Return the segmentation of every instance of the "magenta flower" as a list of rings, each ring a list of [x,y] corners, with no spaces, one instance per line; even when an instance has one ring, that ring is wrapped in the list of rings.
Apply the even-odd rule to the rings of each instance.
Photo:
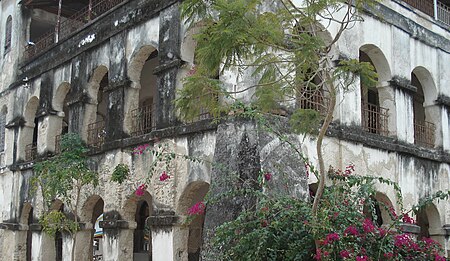
[[[341,258],[350,258],[350,253],[346,250],[342,250],[340,253]]]
[[[204,202],[200,201],[195,204],[190,208],[188,210],[188,215],[200,215],[204,214],[206,206],[205,206]]]
[[[356,261],[368,261],[368,257],[366,256],[357,256],[356,259]]]
[[[437,254],[435,256],[435,261],[446,261],[446,258],[441,256]]]
[[[166,171],[163,171],[159,178],[160,181],[166,181],[166,180],[171,178],[169,177],[171,176],[167,175]]]
[[[332,243],[332,242],[337,241],[341,238],[340,237],[339,234],[335,233],[331,233],[326,236],[326,240]]]
[[[139,197],[143,196],[147,188],[147,185],[146,184],[142,184],[139,186],[138,187],[135,192],[135,195]]]
[[[272,177],[272,174],[269,172],[268,172],[264,174],[264,178],[266,181],[270,181]]]
[[[345,235],[353,235],[357,236],[359,234],[358,229],[354,226],[350,226],[346,228],[344,232]]]
[[[363,228],[364,232],[368,233],[372,232],[375,228],[375,227],[372,222],[371,220],[366,218],[363,223]]]
[[[320,249],[316,249],[316,254],[314,255],[314,259],[317,260],[321,260],[322,252]]]
[[[409,216],[408,213],[404,213],[406,214],[403,214],[403,218],[402,219],[404,223],[415,224],[415,223],[414,219]]]
[[[140,145],[133,149],[133,154],[137,155],[135,154],[138,154],[139,155],[143,153],[150,145],[148,144],[142,144],[144,145]]]

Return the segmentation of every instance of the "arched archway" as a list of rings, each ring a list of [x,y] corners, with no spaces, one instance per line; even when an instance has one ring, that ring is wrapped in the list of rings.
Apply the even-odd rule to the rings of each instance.
[[[368,132],[378,134],[385,136],[389,135],[391,131],[395,131],[395,122],[392,118],[394,114],[395,110],[393,95],[389,93],[390,91],[388,81],[392,78],[389,64],[381,49],[372,44],[367,44],[360,47],[359,52],[359,61],[370,63],[374,68],[378,76],[376,87],[372,87],[366,86],[362,81],[360,86],[361,92],[361,104],[362,114],[361,121],[363,129]]]
[[[70,84],[67,82],[62,82],[57,88],[53,96],[52,103],[53,108],[57,113],[55,121],[54,127],[49,129],[49,132],[52,132],[52,137],[49,137],[52,139],[53,135],[55,137],[52,141],[56,144],[49,144],[49,147],[54,148],[55,152],[58,153],[60,152],[60,145],[61,135],[68,133],[69,127],[69,109],[67,105],[66,99],[68,94],[70,90]]]
[[[442,244],[444,240],[440,234],[442,227],[440,216],[438,210],[434,204],[429,204],[419,210],[416,214],[416,219],[417,224],[420,228],[419,238],[430,237]]]
[[[122,230],[121,233],[124,233],[123,238],[132,238],[132,241],[121,240],[121,244],[131,250],[132,256],[127,258],[134,260],[152,260],[152,243],[151,232],[146,224],[147,218],[153,213],[152,198],[149,192],[145,191],[143,196],[139,197],[134,194],[127,199],[123,208],[123,217],[130,225],[130,230],[128,231]],[[132,237],[127,235],[127,233],[132,233]]]
[[[96,258],[101,258],[103,254],[102,251],[102,245],[103,231],[97,224],[103,214],[104,210],[104,202],[102,198],[98,195],[90,195],[82,205],[79,218],[80,222],[84,224],[84,226],[81,231],[78,231],[76,236],[75,253],[75,260],[93,260],[95,256]],[[95,249],[93,248],[95,243]],[[102,259],[95,259],[100,260]]]
[[[203,240],[202,241],[204,218],[205,218],[204,205],[201,205],[209,189],[209,183],[202,181],[195,181],[188,184],[181,195],[178,202],[177,208],[177,212],[181,215],[193,215],[194,217],[189,225],[187,246],[185,246],[187,253],[187,257],[189,261],[196,261],[200,260],[200,253]],[[196,213],[192,213],[194,208],[197,210],[203,210]],[[201,206],[195,208],[194,205]]]
[[[90,100],[86,106],[85,118],[83,125],[83,136],[86,140],[88,145],[93,149],[99,149],[103,145],[106,134],[105,131],[105,126],[107,110],[107,97],[104,92],[109,84],[108,68],[103,65],[99,65],[93,72],[88,84],[88,95]]]
[[[419,145],[433,148],[436,144],[437,139],[436,132],[436,126],[439,125],[440,119],[440,109],[433,103],[437,98],[437,90],[431,73],[423,67],[418,66],[411,73],[411,84],[418,89],[414,94],[413,99],[414,121],[414,142]]]
[[[21,128],[21,133],[19,141],[19,157],[27,161],[31,161],[35,159],[37,155],[38,130],[38,121],[36,117],[36,113],[39,106],[39,100],[36,96],[32,96],[29,100],[25,107],[24,116],[25,123],[22,129]]]
[[[18,242],[15,244],[17,248],[16,252],[18,256],[17,255],[18,260],[22,260],[31,261],[32,259],[32,232],[30,226],[33,222],[33,208],[30,203],[26,202],[21,209],[21,210],[18,222],[21,227],[26,229],[18,231]]]
[[[133,85],[127,90],[125,104],[125,131],[133,136],[141,135],[149,132],[153,130],[155,126],[154,115],[157,93],[157,78],[153,72],[159,64],[158,56],[158,52],[155,47],[148,45],[139,48],[139,49],[132,57],[128,69],[128,75]]]

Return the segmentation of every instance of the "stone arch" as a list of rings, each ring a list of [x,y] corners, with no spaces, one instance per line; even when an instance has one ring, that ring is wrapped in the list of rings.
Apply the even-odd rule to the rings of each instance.
[[[412,73],[415,74],[423,89],[424,99],[424,106],[434,105],[434,103],[437,98],[437,89],[432,75],[429,70],[422,66],[418,66],[412,70]]]
[[[130,230],[121,232],[125,234],[129,232],[129,236],[124,238],[133,240],[122,240],[121,244],[123,248],[127,248],[132,257],[128,255],[128,259],[139,260],[151,260],[152,244],[151,232],[146,230],[146,222],[148,217],[152,215],[153,210],[152,201],[152,197],[148,191],[145,191],[143,196],[137,197],[134,193],[126,200],[122,210],[124,220],[128,222]]]
[[[209,183],[202,181],[195,181],[188,184],[183,191],[178,201],[177,212],[181,215],[187,215],[189,210],[193,205],[203,201],[209,189]],[[200,260],[200,254],[202,242],[203,228],[205,213],[200,213],[193,219],[189,225],[188,235],[188,239],[186,247],[188,259],[194,261]]]
[[[12,45],[11,46],[12,38],[12,17],[10,14],[7,18],[5,26],[5,41],[4,50],[6,54],[9,50],[10,50]]]
[[[142,46],[137,50],[135,52],[132,56],[129,63],[128,70],[128,74],[129,78],[132,82],[132,87],[135,88],[141,88],[139,81],[140,81],[141,76],[141,72],[147,59],[149,58],[152,53],[157,52],[157,51],[156,47],[149,45],[146,45]]]
[[[62,82],[56,89],[54,93],[52,101],[52,105],[53,109],[57,112],[56,116],[52,117],[52,123],[49,127],[47,131],[49,134],[49,138],[50,138],[48,146],[53,149],[57,154],[60,150],[60,143],[61,135],[68,133],[69,127],[69,109],[67,104],[66,99],[71,87],[68,82]]]
[[[79,218],[80,222],[84,224],[84,226],[81,231],[77,232],[76,238],[75,253],[75,260],[93,260],[94,255],[98,255],[99,252],[94,253],[94,235],[96,231],[95,226],[97,219],[103,214],[104,210],[104,203],[103,198],[98,195],[91,195],[86,199],[82,205]],[[101,250],[102,238],[100,238],[98,244]]]
[[[85,116],[83,121],[82,136],[91,147],[101,147],[105,137],[105,125],[107,110],[107,98],[104,91],[109,84],[108,68],[104,65],[100,65],[93,71],[88,83],[87,90],[89,101],[85,106]]]
[[[70,90],[70,84],[67,82],[63,82],[57,87],[52,100],[53,109],[59,112],[62,112],[63,110],[64,102],[68,93]]]
[[[36,115],[39,105],[39,99],[35,96],[30,98],[25,107],[24,113],[23,115],[25,123],[22,129],[21,128],[21,133],[19,141],[19,157],[26,160],[33,160],[36,155],[35,154],[37,145],[38,137],[38,124],[37,120]]]
[[[378,84],[388,81],[392,78],[390,66],[388,61],[382,50],[380,48],[373,44],[365,44],[360,47],[360,52],[362,52],[366,54],[370,59],[378,75]]]
[[[25,202],[21,208],[18,222],[21,228],[17,233],[19,234],[18,241],[16,245],[17,249],[16,252],[20,260],[31,260],[32,254],[32,231],[30,230],[30,226],[33,222],[33,208],[30,202]]]
[[[387,195],[381,192],[377,192],[374,197],[377,202],[381,203],[380,209],[381,217],[383,225],[387,225],[391,223],[392,223],[391,213],[389,213],[390,210],[395,211],[394,205]]]
[[[131,87],[127,89],[125,100],[125,104],[124,127],[125,131],[133,136],[141,135],[152,131],[155,125],[153,115],[156,102],[157,90],[157,77],[154,73],[154,70],[159,66],[158,51],[154,46],[148,45],[144,45],[139,48],[132,56],[130,60],[127,73],[131,82]]]
[[[431,73],[425,68],[420,65],[412,70],[411,75],[411,84],[417,88],[417,90],[413,96],[414,124],[414,142],[417,144],[428,147],[434,147],[436,143],[441,144],[443,138],[437,135],[440,125],[440,115],[441,111],[439,106],[435,105],[435,101],[437,98],[437,89]]]
[[[440,216],[438,210],[434,204],[429,204],[424,207],[420,209],[419,210],[416,214],[416,220],[417,224],[420,228],[420,232],[419,237],[433,237],[433,235],[438,234],[442,228]]]
[[[390,88],[388,82],[392,77],[389,63],[381,49],[373,44],[365,44],[360,47],[359,52],[359,62],[369,62],[374,68],[378,76],[376,88],[369,88],[362,83],[360,83],[362,110],[361,121],[363,129],[368,132],[387,136],[391,133],[395,133],[396,129],[395,114],[395,102],[392,88]]]

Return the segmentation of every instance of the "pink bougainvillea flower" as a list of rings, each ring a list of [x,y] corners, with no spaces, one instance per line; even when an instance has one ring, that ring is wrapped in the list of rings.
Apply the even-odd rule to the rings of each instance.
[[[346,250],[342,250],[340,253],[341,258],[350,258],[350,253]]]
[[[264,174],[264,178],[266,181],[270,181],[272,177],[272,174],[269,172],[268,172]]]
[[[205,207],[205,205],[204,202],[200,201],[195,204],[190,208],[188,210],[188,215],[200,215],[204,214],[206,205]]]
[[[316,249],[316,254],[314,255],[314,259],[317,260],[321,260],[322,256],[322,252],[321,249]]]
[[[409,237],[407,234],[399,234],[401,235],[396,235],[394,238],[394,244],[396,247],[400,247],[404,246],[409,245],[410,238]]]
[[[363,228],[364,232],[369,233],[373,231],[374,231],[375,227],[372,222],[371,220],[366,218],[363,223]]]
[[[403,218],[402,219],[404,223],[415,224],[415,223],[414,219],[409,216],[408,213],[404,213],[406,214],[403,214]]]
[[[435,259],[433,260],[438,261],[446,261],[447,259],[446,258],[441,256],[437,254],[435,255]]]
[[[340,238],[339,234],[335,233],[331,233],[326,236],[326,240],[330,242],[338,241]]]
[[[135,195],[139,197],[143,196],[147,188],[147,185],[146,184],[142,184],[140,185],[139,185],[135,192]]]
[[[356,259],[356,261],[368,261],[369,260],[367,256],[357,256]]]
[[[140,145],[134,148],[133,150],[133,154],[138,155],[142,154],[150,145],[148,144],[142,144],[144,145]]]
[[[352,235],[357,236],[359,234],[358,229],[354,226],[350,226],[346,228],[344,232],[345,235]]]
[[[167,175],[166,171],[163,171],[159,178],[160,181],[165,181],[169,179],[171,178],[169,177],[171,176]]]
[[[389,210],[391,214],[394,219],[397,219],[398,216],[397,215],[395,209],[391,206],[390,205]]]

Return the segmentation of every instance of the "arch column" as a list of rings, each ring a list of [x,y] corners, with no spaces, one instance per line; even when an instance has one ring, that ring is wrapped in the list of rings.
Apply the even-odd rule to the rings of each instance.
[[[80,224],[80,231],[77,232],[75,236],[76,238],[74,249],[71,251],[75,251],[74,255],[75,259],[75,260],[84,261],[92,261],[92,256],[93,246],[91,245],[92,239],[94,232],[94,228],[92,223],[86,223],[84,224]]]
[[[85,115],[90,115],[85,111],[95,110],[96,105],[87,103],[88,99],[87,96],[83,96],[69,102],[68,101],[69,115],[69,132],[75,133],[79,133],[82,139],[85,141],[87,140],[87,132],[86,119]]]
[[[388,109],[388,124],[389,136],[396,136],[397,134],[397,124],[396,105],[396,101],[395,90],[391,85],[390,83],[385,81],[386,82],[379,82],[378,86],[377,86],[380,104],[380,106]]]
[[[52,153],[55,152],[55,140],[56,136],[60,134],[62,125],[63,115],[55,113],[48,114],[43,117],[39,118],[38,140],[37,145],[38,143],[37,150],[38,154],[41,155],[50,152]]]
[[[28,226],[22,226],[16,223],[1,223],[0,228],[4,230],[2,234],[3,238],[3,243],[1,251],[3,255],[1,260],[26,260],[27,238],[27,234]]]
[[[435,138],[434,143],[435,147],[442,147],[443,144],[442,129],[441,111],[442,111],[441,107],[437,104],[431,104],[433,105],[428,105],[424,106],[426,120],[434,124],[435,126],[435,132],[434,134]]]
[[[396,133],[395,133],[398,139],[404,142],[413,143],[414,141],[414,135],[413,96],[417,89],[417,88],[409,84],[409,81],[395,77],[389,82],[394,89],[395,94],[394,97],[394,105],[395,110],[389,113],[395,114],[395,119]]]
[[[171,211],[162,211],[151,216],[147,220],[147,225],[151,227],[152,249],[152,260],[165,261],[175,261],[173,260],[187,261],[187,249],[188,229],[180,227],[179,219],[181,218]]]
[[[442,247],[445,247],[446,243],[445,237],[446,233],[446,232],[444,228],[431,228],[430,226],[429,230],[430,238],[434,240],[440,244],[441,244]]]
[[[100,222],[100,227],[103,228],[103,237],[102,244],[103,259],[104,261],[127,260],[133,260],[133,233],[136,226],[135,222],[128,222],[124,220],[105,220]]]

